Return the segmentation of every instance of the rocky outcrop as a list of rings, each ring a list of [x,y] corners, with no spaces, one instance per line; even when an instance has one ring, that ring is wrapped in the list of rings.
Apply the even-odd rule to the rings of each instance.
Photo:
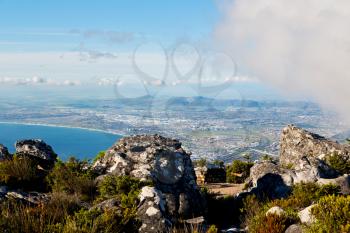
[[[105,156],[97,160],[93,166],[96,172],[102,174],[129,175],[144,180],[149,180],[153,181],[155,187],[144,187],[140,195],[140,204],[138,210],[138,214],[139,218],[142,222],[141,232],[164,232],[167,228],[183,219],[193,218],[203,215],[205,211],[205,205],[196,183],[196,177],[189,154],[181,146],[180,141],[162,137],[158,135],[141,135],[123,138],[105,152]]]
[[[49,200],[49,196],[47,194],[36,192],[24,192],[20,190],[11,190],[6,186],[0,186],[0,201],[7,200],[14,200],[17,202],[22,203],[28,205],[36,205],[41,203],[46,202]]]
[[[331,183],[340,186],[343,193],[349,193],[350,181],[347,175],[339,178],[340,174],[330,167],[326,162],[327,155],[334,153],[343,156],[349,156],[349,147],[344,145],[338,144],[318,135],[309,132],[291,125],[283,129],[280,146],[281,149],[279,162],[267,161],[262,161],[257,163],[251,168],[249,180],[253,188],[251,190],[260,196],[263,195],[272,198],[276,198],[285,197],[288,193],[290,187],[295,184],[303,182],[316,182],[320,184],[326,184]]]
[[[350,193],[350,176],[346,174],[345,175],[332,179],[323,179],[321,178],[316,182],[320,185],[326,185],[330,184],[335,185],[339,187],[340,187],[340,193],[342,193],[344,195],[349,195]]]
[[[336,153],[345,157],[350,158],[350,146],[340,144],[336,142],[327,139],[319,135],[312,133],[300,128],[290,125],[283,129],[281,136],[280,149],[280,163],[285,166],[293,165],[297,165],[303,157],[312,158],[317,158],[323,160],[326,156],[331,154]]]
[[[8,150],[8,148],[1,144],[0,145],[0,161],[6,159],[10,158],[11,156]]]
[[[52,147],[46,144],[43,140],[37,139],[32,139],[28,140],[24,140],[18,141],[15,143],[16,155],[19,156],[26,156],[38,162],[38,163],[41,167],[45,169],[49,169],[52,168],[57,158],[57,154],[53,151]]]

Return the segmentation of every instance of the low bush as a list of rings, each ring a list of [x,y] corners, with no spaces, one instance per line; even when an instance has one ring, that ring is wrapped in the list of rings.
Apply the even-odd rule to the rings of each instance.
[[[292,208],[296,210],[300,210],[307,207],[316,202],[321,198],[325,196],[335,194],[339,194],[340,190],[339,186],[331,185],[332,184],[320,186],[314,183],[301,183],[293,186],[292,189],[292,194],[287,198],[273,201],[274,204],[279,206],[283,208]]]
[[[241,210],[244,217],[243,222],[245,226],[248,226],[249,232],[254,233],[280,233],[285,232],[286,228],[290,225],[294,223],[298,222],[297,212],[289,208],[285,210],[285,214],[280,215],[280,216],[273,214],[266,215],[266,213],[270,208],[274,206],[274,204],[270,202],[271,203],[264,203],[260,202],[253,194],[244,199],[243,203],[243,207]]]
[[[333,233],[335,232],[346,233],[350,232],[350,196],[340,196],[330,195],[321,198],[315,207],[311,210],[313,214],[317,220],[313,225],[311,225],[307,232],[314,233]]]
[[[120,200],[123,207],[127,208],[131,208],[137,205],[138,200],[138,196],[140,192],[141,188],[147,185],[152,186],[152,182],[144,182],[132,177],[128,176],[119,176],[111,175],[106,177],[98,184],[98,191],[99,195],[96,201],[102,201],[111,198],[116,198]]]
[[[105,151],[100,151],[96,156],[93,161],[94,164],[97,160],[98,160],[103,158],[105,155]]]
[[[194,166],[197,167],[205,167],[208,163],[206,159],[203,158],[198,160],[193,161]]]
[[[94,199],[96,191],[96,186],[94,181],[95,175],[90,168],[87,161],[80,161],[74,158],[70,158],[67,162],[58,161],[53,169],[50,173],[47,178],[48,183],[53,192],[66,192],[64,193],[79,195],[82,200],[86,201],[90,201]]]
[[[95,209],[91,210],[82,210],[78,212],[73,216],[68,217],[62,229],[62,233],[116,233],[131,232],[129,233],[138,232],[141,223],[136,220],[136,209],[125,209],[122,211],[116,208],[103,211]]]
[[[230,166],[229,164],[226,168],[226,178],[228,183],[244,183],[245,180],[249,177],[250,173],[250,169],[254,164],[250,162],[246,162],[238,160],[234,160]]]
[[[11,159],[5,160],[0,162],[0,183],[4,184],[12,188],[20,188],[26,190],[31,190],[34,186],[36,190],[40,191],[44,190],[46,186],[44,181],[44,177],[46,174],[46,172],[37,168],[37,163],[29,158],[27,157],[19,157],[15,156]]]
[[[1,203],[0,208],[0,232],[19,233],[48,233],[61,232],[61,227],[64,223],[67,217],[80,209],[79,201],[76,197],[61,193],[54,193],[48,202],[33,206],[26,205],[15,200],[9,200]]]
[[[256,233],[279,232],[284,232],[287,227],[292,224],[298,222],[298,218],[297,215],[298,211],[315,203],[330,195],[335,195],[339,194],[339,187],[332,185],[327,185],[321,186],[314,183],[301,183],[292,187],[292,193],[288,198],[273,200],[259,200],[253,195],[246,197],[243,202],[243,207],[241,211],[243,217],[242,221],[245,226],[248,226],[250,232]],[[285,213],[280,216],[270,215],[266,216],[266,213],[271,207],[278,206],[284,209]]]
[[[349,174],[350,172],[350,162],[348,159],[341,155],[337,153],[334,153],[326,157],[326,163],[331,167],[338,172],[342,174]]]

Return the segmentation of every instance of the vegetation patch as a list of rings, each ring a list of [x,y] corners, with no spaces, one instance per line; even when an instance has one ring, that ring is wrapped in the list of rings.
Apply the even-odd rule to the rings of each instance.
[[[245,180],[249,177],[250,173],[250,168],[255,164],[251,162],[246,162],[238,160],[234,160],[230,166],[229,164],[226,168],[226,179],[228,183],[244,183]]]

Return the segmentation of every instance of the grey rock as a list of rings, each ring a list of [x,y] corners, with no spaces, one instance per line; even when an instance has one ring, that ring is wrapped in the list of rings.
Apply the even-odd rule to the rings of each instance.
[[[336,153],[349,159],[350,157],[350,146],[344,145],[338,143],[325,138],[319,135],[312,133],[297,127],[290,125],[283,129],[281,136],[280,151],[280,163],[285,166],[292,165],[297,165],[301,161],[303,157],[312,158],[317,158],[323,160],[326,156],[331,154]]]
[[[257,163],[251,168],[249,180],[252,186],[251,191],[259,196],[266,196],[272,198],[280,198],[288,195],[291,186],[298,183],[317,182],[320,180],[337,178],[340,175],[330,167],[325,161],[326,155],[335,152],[343,156],[349,156],[350,147],[339,144],[326,139],[320,136],[301,129],[294,126],[289,126],[283,129],[280,145],[281,150],[279,163],[272,161],[261,161]],[[341,186],[343,193],[349,193],[349,179],[344,177],[333,181]]]
[[[8,148],[1,144],[0,145],[0,161],[6,159],[8,159],[12,157],[13,156],[9,153]]]
[[[50,198],[47,194],[36,192],[25,192],[18,190],[8,190],[5,194],[3,200],[9,199],[16,200],[16,202],[22,203],[28,205],[39,205],[37,204],[48,202],[48,201]]]
[[[97,204],[90,208],[90,209],[105,210],[112,209],[112,208],[120,206],[120,202],[119,200],[115,198],[111,198],[111,199],[106,200]]]
[[[18,141],[15,143],[16,153],[17,156],[26,156],[38,162],[40,166],[44,168],[44,169],[48,169],[52,168],[57,158],[57,154],[53,151],[52,147],[46,144],[43,140],[37,139],[32,139],[28,140],[24,140]]]
[[[188,153],[181,147],[181,143],[177,140],[167,138],[157,135],[137,135],[123,138],[106,151],[105,156],[94,163],[93,169],[101,175],[110,174],[121,175],[127,175],[138,178],[142,180],[149,180],[153,182],[154,187],[144,187],[140,195],[140,204],[138,210],[138,217],[143,224],[139,232],[163,232],[181,220],[203,216],[205,212],[205,202],[199,191],[196,182],[196,177],[189,153]]]
[[[311,211],[312,208],[316,206],[316,204],[312,205],[298,212],[298,215],[300,219],[300,222],[304,224],[309,225],[315,222],[316,219],[315,218],[312,214]]]
[[[318,179],[317,183],[320,185],[325,185],[330,184],[335,185],[339,187],[340,187],[340,192],[345,195],[349,195],[350,193],[350,176],[347,174],[344,175],[333,179]]]
[[[285,233],[303,233],[303,229],[301,225],[299,224],[295,224],[291,225],[286,229]]]
[[[258,197],[263,198],[267,197],[272,199],[285,197],[289,195],[291,189],[290,187],[293,183],[293,176],[292,172],[282,168],[276,164],[272,162],[268,161],[264,161],[256,164],[250,169],[250,179],[253,187],[250,191],[258,196]]]
[[[285,211],[283,210],[284,209],[278,206],[275,206],[271,208],[266,212],[265,216],[266,214],[266,216],[269,215],[274,215],[281,216],[285,214]]]

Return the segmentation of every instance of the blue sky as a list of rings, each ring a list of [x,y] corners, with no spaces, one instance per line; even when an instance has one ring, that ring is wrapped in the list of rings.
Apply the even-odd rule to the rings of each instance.
[[[172,42],[174,39],[184,37],[197,38],[207,36],[211,31],[219,17],[219,13],[216,5],[213,0],[175,0],[170,1],[156,0],[119,0],[115,1],[109,0],[95,1],[73,0],[48,1],[42,0],[31,1],[21,0],[0,0],[0,7],[1,11],[0,18],[0,51],[52,51],[72,49],[82,40],[77,35],[70,33],[73,30],[97,30],[114,31],[126,33],[132,33],[138,37],[145,37],[160,40],[166,42]],[[98,44],[99,41],[92,42]]]
[[[179,51],[183,52],[185,56],[179,56],[178,70],[183,69],[185,73],[193,67],[198,72],[201,68],[195,62],[197,53],[201,60],[215,56],[216,51],[211,50],[213,33],[222,16],[220,9],[222,2],[215,0],[106,0],[99,1],[77,0],[37,0],[33,1],[25,0],[0,0],[0,86],[15,85],[28,86],[33,89],[33,85],[70,86],[82,85],[105,86],[122,85],[143,88],[145,80],[140,79],[140,73],[135,68],[134,62],[142,72],[141,76],[152,76],[158,85],[163,78],[167,64],[170,68],[170,63],[166,63],[166,57],[171,56],[174,49],[180,47]],[[183,91],[196,84],[198,77],[194,74],[187,83],[183,83],[180,77],[171,70],[166,74],[166,80],[173,92],[186,95]],[[231,64],[220,71],[214,69],[218,67],[209,67],[205,79],[213,85],[226,79],[230,74],[235,65]],[[261,87],[253,84],[251,90],[252,94],[258,89],[262,94]],[[189,95],[198,95],[202,94],[194,90],[187,93]],[[221,77],[211,80],[211,77],[222,73]],[[246,80],[247,76],[234,79],[236,80]],[[138,60],[133,57],[134,53],[139,56]],[[235,75],[240,75],[234,70]],[[238,94],[233,92],[233,97]],[[176,88],[172,86],[176,82]],[[188,51],[193,54],[187,55]]]

